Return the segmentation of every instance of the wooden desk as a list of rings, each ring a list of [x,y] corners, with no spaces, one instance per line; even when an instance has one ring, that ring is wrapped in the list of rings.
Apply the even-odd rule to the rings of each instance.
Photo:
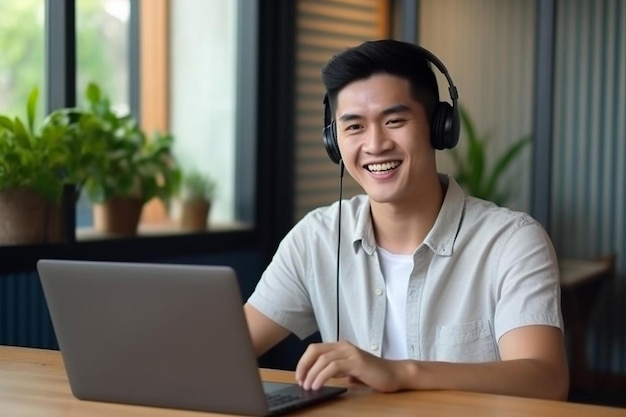
[[[474,417],[488,416],[509,417],[531,416],[570,417],[580,416],[599,417],[626,416],[626,409],[482,394],[451,391],[427,391],[390,394],[375,393],[363,386],[351,386],[345,396],[324,404],[292,414],[306,416],[369,417],[417,416],[439,417],[468,415]],[[101,417],[105,416],[128,417],[186,417],[216,415],[209,413],[83,401],[74,398],[71,394],[60,353],[56,351],[0,346],[0,412],[1,416],[22,417],[28,416],[45,417]],[[262,370],[263,379],[275,381],[293,381],[292,372],[269,370]]]

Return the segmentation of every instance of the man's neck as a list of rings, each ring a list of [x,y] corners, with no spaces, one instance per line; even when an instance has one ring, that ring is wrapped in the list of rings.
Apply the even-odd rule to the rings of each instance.
[[[420,189],[420,194],[411,199],[401,203],[381,203],[371,202],[371,214],[377,245],[393,253],[400,254],[412,254],[423,241],[435,223],[445,196],[445,188],[437,177],[436,181],[432,181]]]

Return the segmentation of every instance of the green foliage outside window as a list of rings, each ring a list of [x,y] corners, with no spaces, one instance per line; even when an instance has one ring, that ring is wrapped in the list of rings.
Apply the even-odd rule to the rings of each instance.
[[[43,0],[0,0],[0,70],[0,114],[23,117],[24,104],[34,86],[44,86],[45,62],[45,6],[47,2]],[[126,102],[128,70],[127,66],[128,52],[126,39],[128,32],[127,23],[107,11],[107,4],[120,4],[120,0],[76,0],[77,50],[77,91],[83,91],[91,80],[97,80],[100,86],[116,102]],[[40,89],[41,100],[38,100],[36,113],[39,123],[45,116],[44,107],[46,87]],[[78,104],[86,104],[79,93],[77,99]],[[121,0],[122,5],[127,1]]]
[[[0,0],[0,55],[0,114],[24,117],[24,105],[34,85],[42,85],[44,77],[44,62],[45,58],[44,41],[44,0]],[[43,114],[43,100],[39,100],[37,106],[36,113],[41,121]]]

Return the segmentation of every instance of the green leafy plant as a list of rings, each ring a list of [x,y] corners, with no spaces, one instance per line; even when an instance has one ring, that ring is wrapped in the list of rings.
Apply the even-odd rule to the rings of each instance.
[[[181,185],[179,194],[181,199],[190,201],[197,200],[203,200],[208,201],[212,200],[215,195],[216,187],[216,181],[208,175],[196,170],[183,172]]]
[[[498,157],[489,170],[487,150],[490,138],[485,134],[479,136],[474,122],[467,111],[461,106],[460,111],[461,124],[466,133],[467,147],[464,155],[458,148],[451,150],[451,155],[457,169],[455,177],[457,181],[470,195],[493,202],[499,205],[504,205],[510,197],[510,188],[502,190],[499,183],[503,175],[522,151],[532,140],[532,136],[528,134],[523,136],[516,140]]]
[[[109,99],[101,93],[100,88],[94,83],[90,83],[85,92],[90,108],[77,112],[81,115],[75,125],[76,129],[75,134],[80,135],[93,142],[93,148],[98,150],[99,157],[88,152],[86,156],[90,163],[85,160],[78,164],[86,169],[80,174],[85,176],[85,191],[92,202],[99,203],[118,196],[138,197],[144,202],[156,197],[166,201],[176,193],[180,184],[181,174],[172,155],[173,135],[156,132],[149,139],[131,115],[119,116],[112,110]]]
[[[78,197],[88,178],[94,166],[104,163],[106,142],[98,121],[95,117],[76,108],[63,108],[53,112],[43,120],[42,135],[46,138],[53,138],[58,144],[59,153],[58,158],[59,164],[57,171],[64,184],[70,184],[76,187],[76,197]]]
[[[50,201],[59,201],[64,183],[62,170],[67,153],[63,143],[63,133],[59,131],[52,131],[44,129],[39,133],[35,127],[35,118],[38,96],[38,88],[34,87],[31,91],[28,98],[26,108],[26,123],[18,117],[11,118],[0,114],[0,190],[17,189],[21,188],[30,189]]]

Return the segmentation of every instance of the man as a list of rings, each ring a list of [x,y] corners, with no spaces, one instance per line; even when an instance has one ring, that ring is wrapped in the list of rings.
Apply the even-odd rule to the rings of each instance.
[[[296,367],[296,379],[306,389],[317,389],[330,378],[346,376],[384,392],[412,389],[453,389],[565,400],[568,388],[568,372],[564,348],[557,261],[551,242],[542,227],[529,216],[465,195],[453,178],[437,173],[434,149],[455,145],[439,146],[435,124],[440,125],[438,85],[428,62],[433,60],[419,47],[398,41],[384,40],[365,43],[335,56],[322,71],[330,109],[335,125],[331,126],[341,162],[367,194],[342,202],[340,273],[336,277],[338,203],[312,211],[287,234],[244,308],[255,348],[259,356],[291,333],[303,338],[319,330],[324,343],[310,344]]]

